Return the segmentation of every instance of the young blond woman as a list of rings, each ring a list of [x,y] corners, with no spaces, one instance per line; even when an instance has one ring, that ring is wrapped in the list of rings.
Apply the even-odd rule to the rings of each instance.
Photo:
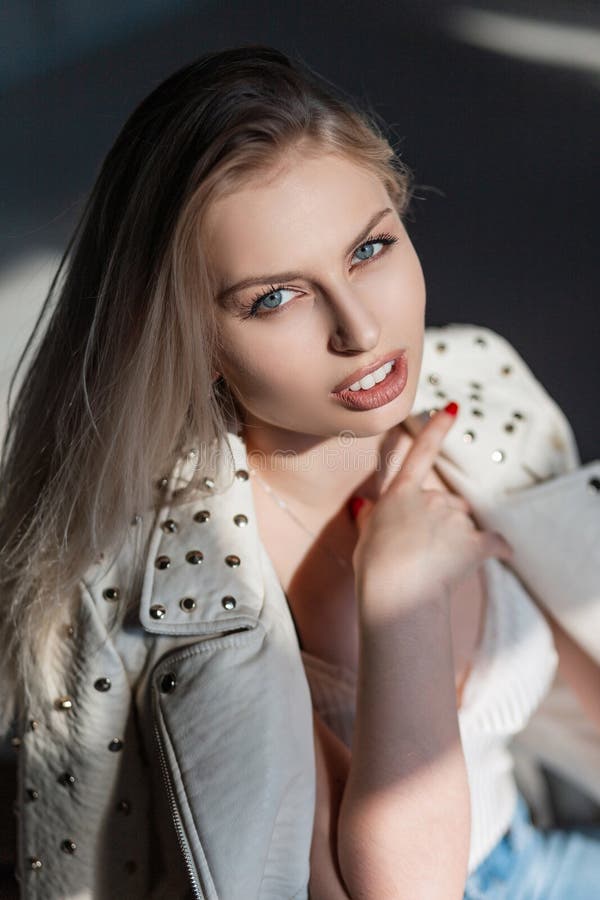
[[[373,119],[302,64],[270,47],[246,46],[205,55],[158,86],[130,116],[104,163],[30,342],[34,351],[11,411],[1,471],[3,725],[18,750],[18,877],[24,898],[195,897],[228,900],[479,898],[570,900],[596,897],[600,874],[599,832],[535,828],[507,749],[563,675],[585,734],[570,756],[555,739],[556,763],[600,745],[600,655],[585,623],[556,602],[552,586],[535,602],[517,571],[539,584],[547,566],[528,564],[523,553],[539,549],[544,527],[531,465],[561,486],[560,501],[583,522],[592,501],[574,492],[597,476],[581,469],[569,424],[513,348],[490,329],[459,325],[425,329],[425,278],[404,224],[411,194],[410,175]],[[510,542],[493,523],[494,504],[477,504],[510,489],[526,497],[518,519],[539,524]],[[573,542],[548,553],[547,564],[574,565]],[[590,569],[580,559],[572,595],[587,596]],[[510,417],[501,448],[491,430]]]

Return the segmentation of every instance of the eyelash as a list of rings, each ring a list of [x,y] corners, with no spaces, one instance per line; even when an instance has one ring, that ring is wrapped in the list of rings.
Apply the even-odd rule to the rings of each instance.
[[[271,315],[278,312],[283,306],[272,308],[270,312],[259,314],[258,309],[259,303],[271,294],[280,290],[291,290],[291,288],[281,285],[269,285],[269,290],[266,292],[262,291],[254,296],[248,303],[242,305],[243,313],[239,316],[243,319]],[[372,236],[355,248],[354,253],[366,246],[370,244],[381,243],[385,245],[392,245],[398,242],[398,238],[387,232],[385,232]],[[385,249],[374,256],[362,261],[362,264],[367,264],[385,254]]]

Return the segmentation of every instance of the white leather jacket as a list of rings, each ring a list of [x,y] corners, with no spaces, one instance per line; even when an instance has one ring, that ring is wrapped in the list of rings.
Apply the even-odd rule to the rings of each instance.
[[[315,776],[311,701],[292,619],[280,584],[257,531],[244,442],[233,432],[228,433],[238,472],[232,487],[219,494],[220,469],[216,473],[216,487],[185,506],[131,526],[131,537],[114,560],[97,565],[82,578],[78,614],[65,624],[63,644],[48,680],[57,691],[54,707],[21,710],[17,809],[19,882],[27,900],[128,900],[190,897],[205,900],[306,900],[315,798]],[[431,409],[454,399],[460,403],[458,419],[446,436],[436,468],[469,501],[481,525],[502,531],[516,550],[513,569],[529,590],[600,663],[600,459],[582,466],[569,422],[509,342],[486,327],[453,324],[426,329],[422,372],[413,410],[406,423],[416,435]],[[559,673],[548,696],[513,745],[516,761],[545,762],[600,802],[600,734],[585,717]],[[123,590],[133,547],[148,540],[144,579],[135,614],[115,636],[107,633],[111,605],[125,600]]]

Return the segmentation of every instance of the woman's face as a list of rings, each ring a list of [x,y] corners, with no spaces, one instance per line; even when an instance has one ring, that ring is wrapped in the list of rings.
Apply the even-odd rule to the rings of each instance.
[[[213,203],[206,217],[205,246],[217,288],[217,321],[221,345],[218,367],[241,406],[247,424],[329,438],[349,429],[358,437],[382,433],[408,416],[413,405],[422,358],[424,330],[425,286],[419,259],[383,184],[369,171],[333,154],[314,157],[294,156],[267,181],[256,182]],[[391,399],[365,409],[352,408],[331,392],[360,369],[405,350],[408,376],[404,388]],[[389,386],[403,367],[399,362],[387,377]],[[385,388],[385,380],[374,387],[378,390]]]

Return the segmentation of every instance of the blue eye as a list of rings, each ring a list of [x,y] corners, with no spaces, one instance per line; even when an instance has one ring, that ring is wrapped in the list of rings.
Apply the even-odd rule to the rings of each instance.
[[[286,304],[280,301],[283,293],[288,293],[293,295],[298,292],[282,287],[272,286],[269,293],[259,295],[251,301],[251,309],[256,309],[259,303],[263,304],[266,309],[277,309]],[[254,311],[252,315],[256,314]]]
[[[374,241],[369,241],[362,245],[355,251],[355,255],[359,254],[362,250],[363,252],[365,248],[371,248],[377,244],[381,244],[383,247],[384,241]],[[373,253],[372,249],[366,256],[362,257],[362,261],[372,258],[378,254]]]
[[[260,316],[258,311],[261,304],[267,309],[275,312],[283,307],[289,301],[281,302],[281,294],[288,293],[293,295],[298,292],[281,285],[270,285],[267,293],[262,292],[251,299],[248,304],[244,304],[241,318],[245,319]],[[371,237],[354,251],[354,257],[367,248],[371,248],[361,259],[361,263],[367,263],[381,255],[382,250],[374,252],[372,248],[378,244],[383,246],[395,244],[399,239],[388,233],[383,233]],[[266,315],[262,312],[261,316]]]

